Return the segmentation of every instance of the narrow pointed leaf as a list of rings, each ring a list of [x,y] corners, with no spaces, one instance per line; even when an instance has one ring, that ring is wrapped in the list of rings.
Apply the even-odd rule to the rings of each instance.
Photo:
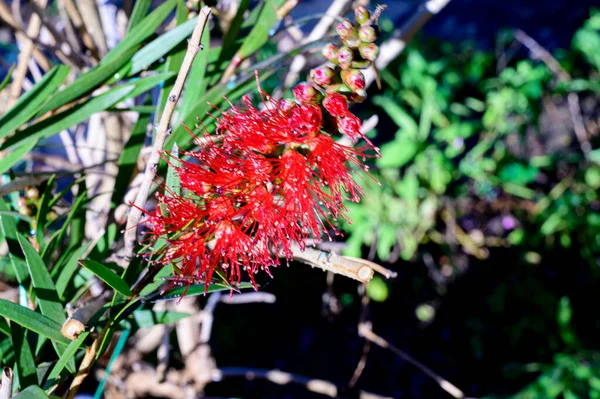
[[[166,196],[171,196],[171,192],[175,196],[179,196],[181,192],[180,181],[179,175],[176,168],[177,168],[181,165],[181,161],[179,159],[179,150],[176,143],[175,142],[170,153],[170,161],[167,173],[166,184],[167,189],[166,192]]]
[[[0,298],[0,316],[3,316],[16,323],[32,331],[63,344],[67,345],[71,342],[61,334],[60,330],[62,326],[57,322],[39,313],[33,311],[27,308],[6,300]]]
[[[69,72],[69,68],[65,66],[57,66],[44,75],[44,77],[39,82],[23,95],[21,96],[19,100],[0,120],[0,138],[6,137],[10,134],[33,118],[43,103],[47,101],[50,96],[56,92],[65,79]]]
[[[31,348],[27,339],[26,330],[17,324],[11,324],[11,337],[16,359],[16,369],[18,376],[19,384],[19,388],[23,389],[31,385],[38,384],[35,362]]]
[[[17,280],[20,284],[24,284],[28,277],[28,274],[26,266],[22,258],[20,257],[22,253],[20,246],[17,239],[17,224],[14,217],[5,213],[10,210],[6,202],[0,198],[0,218],[0,237],[2,237],[6,240],[8,247],[8,257],[14,269]]]
[[[108,285],[123,295],[128,297],[132,295],[130,288],[124,280],[110,269],[103,265],[95,261],[89,259],[80,261],[80,264],[93,273]]]
[[[50,380],[57,378],[70,360],[74,359],[76,353],[84,341],[87,336],[89,335],[89,331],[84,331],[86,332],[81,333],[78,338],[70,343],[65,350],[51,371],[47,379]]]
[[[151,4],[151,0],[138,0],[134,2],[134,7],[131,14],[127,28],[127,34],[141,22],[144,19],[150,8]]]
[[[36,145],[37,141],[32,141],[27,144],[19,147],[15,149],[11,152],[0,159],[0,174],[4,173],[11,168],[16,164],[22,160],[25,154],[32,150],[35,145]]]
[[[49,397],[48,396],[43,389],[36,385],[32,385],[25,389],[15,396],[14,395],[13,399],[48,399]]]
[[[61,131],[71,127],[88,119],[95,113],[105,110],[120,101],[135,88],[132,84],[120,87],[117,87],[89,100],[85,103],[72,108],[34,124],[8,139],[2,146],[2,150],[25,144],[31,141],[49,137]]]
[[[10,69],[6,76],[0,84],[0,92],[7,86],[10,81],[12,77],[12,75],[16,66],[16,64],[13,64]]]

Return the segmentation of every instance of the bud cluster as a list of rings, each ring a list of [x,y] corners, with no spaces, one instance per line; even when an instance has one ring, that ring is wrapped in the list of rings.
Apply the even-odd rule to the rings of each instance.
[[[353,137],[364,136],[361,132],[361,121],[348,110],[348,104],[362,102],[366,97],[366,84],[364,75],[361,70],[371,67],[378,55],[379,49],[375,42],[379,35],[379,29],[377,25],[378,18],[384,7],[380,7],[372,14],[363,6],[358,6],[355,10],[355,23],[345,18],[335,27],[341,41],[341,47],[330,42],[321,50],[328,63],[313,69],[310,74],[311,82],[302,83],[294,88],[294,95],[300,102],[320,104],[334,118],[338,132]]]

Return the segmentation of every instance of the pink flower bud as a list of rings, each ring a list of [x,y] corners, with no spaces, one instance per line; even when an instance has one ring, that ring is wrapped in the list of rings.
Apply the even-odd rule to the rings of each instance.
[[[370,61],[374,61],[377,57],[379,53],[379,49],[378,46],[373,43],[362,43],[359,47],[359,52],[362,58],[363,58]]]
[[[369,11],[363,6],[359,6],[354,10],[355,12],[355,18],[358,23],[362,25],[369,21],[370,15]]]
[[[341,38],[344,38],[349,36],[353,33],[354,29],[354,26],[352,22],[347,19],[344,19],[343,22],[339,23],[336,27],[336,31]]]
[[[296,86],[293,90],[294,96],[297,100],[304,103],[313,102],[317,100],[320,94],[311,83],[305,83],[301,83]]]
[[[341,77],[344,82],[353,92],[357,92],[366,88],[366,84],[365,79],[363,73],[358,70],[352,69],[346,70],[341,71]]]
[[[341,117],[345,116],[348,112],[348,106],[347,99],[342,95],[338,93],[333,93],[326,95],[323,101],[323,105],[330,114],[335,117]]]
[[[339,65],[341,69],[346,69],[350,68],[353,60],[353,52],[349,47],[343,46],[345,47],[340,48],[337,55],[337,60]]]
[[[337,59],[338,49],[338,47],[331,43],[328,43],[322,50],[322,55],[328,60]]]
[[[321,86],[326,86],[332,83],[335,76],[335,72],[332,68],[324,66],[311,70],[311,77],[315,83]]]
[[[353,137],[360,136],[361,134],[360,130],[362,126],[362,123],[360,119],[351,113],[347,113],[345,117],[338,119],[338,128],[339,132],[353,138]]]
[[[377,33],[374,27],[372,26],[362,26],[358,31],[358,37],[359,37],[361,41],[369,43],[374,42],[377,38]]]

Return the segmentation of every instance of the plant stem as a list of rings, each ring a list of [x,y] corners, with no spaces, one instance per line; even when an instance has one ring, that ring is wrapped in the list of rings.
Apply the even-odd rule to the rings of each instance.
[[[170,93],[159,123],[158,131],[156,135],[155,140],[151,154],[146,165],[144,177],[132,207],[130,209],[125,231],[124,241],[125,239],[124,254],[126,262],[129,263],[133,255],[137,234],[137,229],[150,188],[154,179],[160,158],[160,152],[163,148],[169,129],[170,120],[182,91],[187,77],[195,57],[200,49],[200,41],[202,36],[211,11],[210,7],[205,6],[201,9],[196,26],[189,41],[187,50],[175,83]]]

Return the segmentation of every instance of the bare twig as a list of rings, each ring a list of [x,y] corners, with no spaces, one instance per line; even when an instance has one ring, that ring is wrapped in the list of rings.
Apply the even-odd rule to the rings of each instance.
[[[57,0],[61,5],[65,9],[71,20],[76,29],[78,30],[84,45],[90,50],[93,57],[97,60],[99,59],[99,54],[98,49],[89,34],[84,23],[80,13],[78,9],[73,2],[73,0]]]
[[[228,367],[219,369],[213,371],[212,376],[213,381],[217,382],[229,377],[243,377],[249,380],[258,378],[266,380],[279,385],[286,385],[292,383],[304,386],[309,391],[333,398],[337,398],[342,388],[329,381],[311,378],[274,369],[274,370],[234,367]],[[391,399],[391,398],[364,391],[359,391],[358,399]]]
[[[372,278],[374,274],[374,270],[366,261],[353,259],[339,255],[333,252],[329,252],[314,248],[306,248],[303,250],[298,247],[292,248],[294,259],[301,262],[306,263],[312,266],[357,280],[363,283],[369,282]]]
[[[395,59],[405,48],[408,43],[419,29],[434,16],[438,14],[451,0],[427,0],[419,6],[417,10],[412,16],[397,33],[394,38],[388,40],[381,45],[379,55],[375,63],[376,68],[379,70],[385,69],[389,63]],[[365,78],[367,87],[371,85],[376,78],[376,71],[372,69],[365,70]]]
[[[443,390],[455,398],[460,399],[467,399],[461,390],[426,366],[421,363],[403,351],[389,343],[389,342],[372,331],[370,323],[366,322],[359,325],[359,335],[382,348],[389,350],[407,362],[418,368],[420,370],[435,381]]]
[[[571,80],[571,76],[552,55],[552,54],[543,47],[534,39],[518,28],[515,32],[515,39],[521,43],[530,50],[532,58],[541,60],[550,70],[555,76],[558,81],[563,82],[567,82]],[[586,156],[592,149],[582,117],[579,99],[577,93],[572,92],[567,95],[568,106],[575,134],[580,146],[582,153]]]
[[[184,84],[194,59],[199,50],[201,50],[200,41],[202,36],[211,11],[210,7],[205,6],[201,9],[196,26],[189,41],[187,50],[180,70],[174,85],[168,97],[167,103],[161,117],[152,152],[147,163],[143,180],[133,205],[130,209],[125,232],[125,246],[124,253],[127,260],[132,258],[137,236],[137,229],[148,194],[153,181],[160,158],[160,152],[163,148],[167,135],[172,114],[183,89]]]
[[[91,300],[84,305],[73,312],[68,318],[63,325],[61,332],[65,337],[71,340],[77,339],[80,334],[85,331],[86,325],[94,314],[95,314],[110,300],[110,292],[107,291],[105,294]]]
[[[8,367],[4,367],[2,371],[2,375],[0,385],[0,399],[8,399],[12,397],[13,373],[12,369]]]
[[[29,61],[34,51],[34,42],[29,38],[37,38],[40,32],[41,24],[41,19],[37,14],[33,14],[30,18],[27,30],[27,38],[23,40],[21,48],[18,57],[18,63],[13,73],[13,80],[10,88],[9,105],[8,109],[15,104],[21,93],[23,82],[27,74]],[[38,0],[38,4],[41,9],[45,8],[48,0]]]
[[[88,32],[92,38],[95,45],[99,52],[100,57],[107,53],[108,49],[105,35],[103,30],[97,5],[95,0],[77,0],[77,8],[81,14],[81,15]]]
[[[94,339],[90,347],[86,348],[86,352],[84,357],[82,360],[77,373],[71,383],[66,399],[74,399],[81,385],[85,379],[89,374],[90,370],[92,366],[98,349],[101,341],[100,339]]]

